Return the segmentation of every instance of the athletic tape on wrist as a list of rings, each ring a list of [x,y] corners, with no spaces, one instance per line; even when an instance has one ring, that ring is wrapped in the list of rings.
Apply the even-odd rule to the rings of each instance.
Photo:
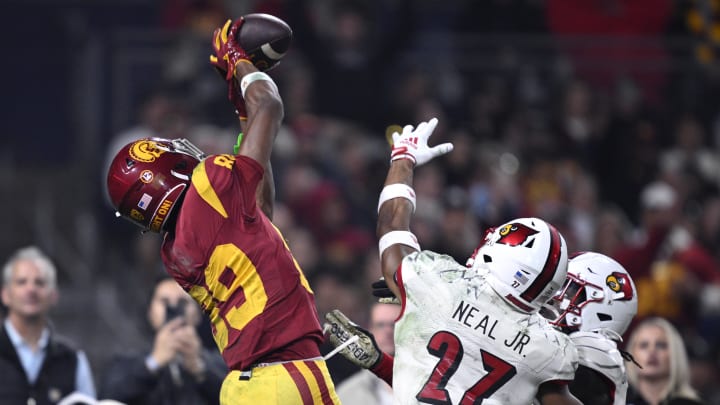
[[[261,80],[268,81],[274,84],[274,82],[270,76],[263,72],[252,72],[242,77],[240,81],[241,92],[244,99],[246,90],[250,84],[254,83],[253,82]]]
[[[382,255],[385,250],[392,245],[397,244],[402,244],[413,248],[420,251],[421,249],[416,237],[412,232],[408,231],[390,231],[382,236],[379,241],[379,256],[382,260]]]
[[[403,146],[399,147],[394,147],[391,153],[391,157],[390,162],[402,159],[406,159],[411,161],[415,166],[416,162],[415,157],[410,153],[408,153],[407,147]]]
[[[398,198],[404,198],[410,201],[412,205],[413,213],[415,212],[416,206],[416,196],[413,188],[408,185],[400,183],[391,184],[384,187],[380,195],[378,203],[377,210],[379,213],[382,204],[391,199]]]

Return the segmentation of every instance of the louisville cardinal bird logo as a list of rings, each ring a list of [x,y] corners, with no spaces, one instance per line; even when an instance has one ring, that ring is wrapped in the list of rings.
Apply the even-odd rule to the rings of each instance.
[[[617,293],[623,293],[622,300],[630,300],[633,296],[633,291],[632,286],[627,276],[622,273],[615,272],[607,276],[606,281],[606,285],[613,291]]]
[[[503,226],[499,231],[500,238],[495,242],[498,243],[510,246],[516,246],[523,245],[529,237],[540,232],[520,223],[511,223]]]

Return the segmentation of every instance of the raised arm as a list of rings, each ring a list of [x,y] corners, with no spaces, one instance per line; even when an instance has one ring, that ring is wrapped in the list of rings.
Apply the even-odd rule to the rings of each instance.
[[[228,98],[235,107],[237,112],[242,135],[238,140],[236,154],[252,158],[264,167],[264,175],[256,195],[258,205],[268,217],[272,218],[275,191],[272,170],[270,162],[273,145],[284,115],[283,105],[277,86],[267,74],[258,70],[249,59],[246,53],[236,41],[236,34],[244,21],[242,17],[232,23],[228,20],[225,26],[216,30],[213,37],[213,46],[215,53],[211,58],[211,62],[221,73],[225,71],[225,78],[228,84]]]
[[[237,63],[235,70],[235,77],[240,83],[241,88],[245,88],[244,97],[248,118],[243,127],[243,138],[237,153],[252,158],[264,166],[264,176],[257,194],[258,205],[268,217],[272,219],[275,192],[273,174],[270,159],[275,138],[280,128],[284,113],[282,101],[275,83],[265,73],[259,72],[251,63]]]
[[[438,119],[434,118],[429,121],[420,123],[415,130],[410,124],[404,127],[402,133],[394,133],[390,167],[378,204],[378,217],[376,232],[379,242],[380,259],[382,272],[389,288],[397,297],[401,296],[395,280],[395,274],[405,256],[415,251],[419,251],[420,247],[415,237],[410,231],[410,223],[412,214],[415,208],[415,194],[412,188],[413,174],[414,167],[425,163],[436,157],[451,151],[454,146],[448,142],[431,148],[427,144],[428,139],[437,125]]]

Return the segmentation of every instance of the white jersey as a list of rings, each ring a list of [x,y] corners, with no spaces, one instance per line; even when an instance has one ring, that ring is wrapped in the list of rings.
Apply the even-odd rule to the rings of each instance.
[[[401,291],[403,311],[395,327],[396,353],[393,374],[395,404],[472,404],[479,400],[484,404],[531,404],[541,383],[554,380],[572,381],[577,364],[577,353],[568,336],[556,330],[543,318],[537,314],[530,315],[517,311],[496,294],[486,281],[486,271],[466,268],[448,256],[424,250],[404,257],[396,278]]]
[[[569,335],[578,352],[579,358],[579,364],[594,370],[607,378],[614,386],[613,404],[618,405],[626,403],[626,396],[628,388],[628,383],[624,360],[617,347],[617,343],[600,333],[592,332],[574,332]]]

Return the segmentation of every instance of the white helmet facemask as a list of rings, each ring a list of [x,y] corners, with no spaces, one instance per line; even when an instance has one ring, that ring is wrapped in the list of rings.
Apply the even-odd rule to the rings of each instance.
[[[541,312],[553,324],[568,332],[577,331],[609,331],[614,336],[619,336],[624,333],[637,312],[637,292],[633,281],[629,274],[619,263],[607,256],[598,253],[586,252],[577,255],[570,259],[567,280],[561,289]]]

